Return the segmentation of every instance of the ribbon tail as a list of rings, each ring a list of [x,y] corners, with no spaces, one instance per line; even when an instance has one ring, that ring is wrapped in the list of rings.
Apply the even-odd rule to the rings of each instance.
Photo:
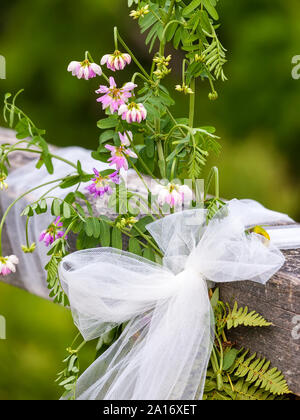
[[[77,399],[82,400],[197,400],[202,399],[207,369],[211,351],[212,340],[212,317],[206,284],[197,277],[192,279],[186,277],[182,282],[175,296],[157,304],[156,308],[148,313],[140,316],[129,323],[117,342],[101,356],[96,361],[79,379],[77,389]],[[196,287],[190,288],[184,280]]]
[[[176,275],[157,266],[153,266],[144,260],[138,260],[125,254],[108,253],[99,249],[97,265],[95,265],[95,250],[92,254],[93,265],[85,264],[84,274],[80,268],[77,273],[71,270],[71,281],[63,271],[62,276],[68,283],[71,305],[76,314],[77,322],[91,338],[95,336],[87,325],[87,315],[81,311],[89,311],[89,317],[95,331],[99,332],[99,326],[93,324],[98,315],[98,323],[131,319],[119,339],[82,374],[78,381],[76,399],[83,400],[193,400],[202,398],[207,368],[211,352],[213,319],[206,282],[195,271],[187,269]],[[107,275],[101,275],[97,269],[98,262]],[[89,294],[89,300],[82,301],[83,291]],[[103,267],[103,260],[107,265],[107,258],[111,258],[109,267]],[[64,262],[69,266],[71,257]],[[90,309],[95,303],[95,310]]]

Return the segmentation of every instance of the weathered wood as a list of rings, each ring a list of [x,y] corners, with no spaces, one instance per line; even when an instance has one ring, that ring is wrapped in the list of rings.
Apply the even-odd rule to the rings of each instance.
[[[221,298],[233,304],[235,300],[242,306],[247,305],[250,310],[255,310],[260,313],[274,325],[269,328],[239,328],[230,332],[229,338],[240,346],[257,352],[264,357],[270,359],[272,363],[280,368],[286,376],[290,388],[295,394],[300,395],[300,339],[299,335],[300,331],[297,327],[300,323],[300,250],[283,251],[287,259],[284,267],[264,286],[250,282],[223,283],[220,288],[221,292]],[[16,152],[12,161],[14,168],[24,165],[32,159],[32,155]],[[14,135],[10,130],[0,130],[0,142],[15,142]],[[17,274],[9,277],[9,283],[19,287],[23,284]],[[9,239],[5,235],[4,248],[8,256],[10,252]],[[133,178],[130,182],[132,186],[137,180]]]
[[[239,346],[249,349],[272,361],[274,365],[283,371],[285,375],[291,390],[299,396],[300,393],[300,328],[296,328],[300,323],[300,250],[292,250],[290,251],[284,251],[286,258],[286,262],[284,266],[265,286],[251,282],[243,282],[222,284],[220,288],[222,299],[232,304],[237,301],[240,306],[248,306],[250,310],[255,310],[265,317],[268,321],[272,322],[273,326],[266,328],[249,328],[241,327],[231,330],[228,338]]]

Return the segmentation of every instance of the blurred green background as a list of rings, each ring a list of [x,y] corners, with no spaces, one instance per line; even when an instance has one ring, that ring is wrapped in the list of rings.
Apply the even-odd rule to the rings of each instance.
[[[300,96],[300,80],[292,80],[292,57],[300,54],[300,5],[298,0],[220,0],[219,9],[222,25],[220,29],[221,38],[228,51],[228,63],[225,67],[229,82],[216,84],[220,100],[212,103],[207,100],[208,85],[199,84],[196,114],[198,124],[215,126],[222,139],[222,154],[210,159],[209,165],[218,164],[221,174],[221,193],[223,197],[253,198],[274,209],[286,212],[300,221],[300,166],[299,157],[300,118],[299,114]],[[102,113],[94,92],[99,83],[96,79],[86,82],[72,78],[66,69],[70,60],[82,60],[85,50],[89,50],[95,59],[100,60],[103,54],[113,51],[112,29],[115,24],[138,56],[149,66],[151,62],[138,31],[137,24],[128,17],[127,0],[2,0],[0,7],[0,53],[7,59],[7,80],[0,80],[0,94],[26,89],[19,102],[40,128],[46,128],[49,142],[62,146],[74,144],[90,148],[97,148],[99,133],[95,123]],[[75,331],[68,311],[11,287],[0,284],[0,314],[7,318],[7,341],[0,341],[0,399],[54,399],[59,397],[59,391],[53,382],[65,353],[65,349],[71,342]],[[179,60],[174,59],[172,65],[174,72],[168,83],[170,90],[180,80]],[[185,98],[174,92],[173,96],[179,103],[174,111],[177,116],[185,116]],[[125,71],[117,77],[122,83],[128,79],[129,74]],[[91,347],[85,353],[83,364],[94,354]]]

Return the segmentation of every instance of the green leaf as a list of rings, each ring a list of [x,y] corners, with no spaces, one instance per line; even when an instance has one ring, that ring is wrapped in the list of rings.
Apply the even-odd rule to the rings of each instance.
[[[219,301],[219,288],[216,288],[211,299],[211,305],[214,310],[217,306]]]
[[[60,200],[56,198],[57,199],[54,199],[52,203],[51,212],[53,216],[60,216],[61,214],[61,204]]]
[[[120,230],[118,228],[114,227],[113,226],[112,233],[112,239],[111,244],[112,242],[112,247],[118,249],[122,249],[123,247],[122,234]]]
[[[202,0],[192,0],[192,2],[187,6],[183,9],[183,16],[187,16],[189,15],[201,4]]]
[[[115,131],[111,130],[108,130],[106,131],[101,134],[99,139],[100,143],[104,143],[113,138],[114,137]]]
[[[97,124],[98,128],[103,129],[115,128],[118,124],[118,118],[115,116],[111,116],[104,119],[98,121]]]
[[[28,207],[27,205],[23,211],[22,210],[21,216],[27,216],[32,217],[34,213],[30,205],[28,205]]]
[[[63,204],[63,216],[65,219],[69,219],[71,216],[71,208],[69,204],[65,202]]]
[[[130,238],[129,242],[129,246],[128,248],[129,252],[130,252],[136,255],[141,256],[142,254],[141,247],[137,239],[135,238]]]
[[[95,239],[99,238],[100,234],[100,224],[98,219],[93,217],[91,217],[87,219],[85,226],[85,231],[88,237],[92,237],[92,235]]]
[[[218,14],[213,4],[212,0],[201,0],[201,1],[203,5],[214,20],[218,20],[219,18]]]
[[[143,253],[143,257],[153,262],[155,262],[155,255],[152,249],[150,248],[146,248]]]
[[[137,223],[133,225],[131,232],[131,234],[135,236],[139,236],[140,234],[140,232],[145,233],[146,231],[146,226],[152,222],[153,222],[153,220],[151,216],[146,216],[142,218],[137,222]]]
[[[104,218],[100,218],[99,223],[100,221],[100,239],[102,247],[109,247],[111,243],[110,227],[108,223],[106,222]]]
[[[207,33],[211,34],[211,25],[207,12],[205,10],[201,10],[199,13],[200,18],[200,22],[202,27]]]
[[[239,353],[239,351],[238,350],[233,348],[234,349],[228,350],[230,351],[226,353],[224,357],[223,368],[225,371],[231,368],[233,365]]]

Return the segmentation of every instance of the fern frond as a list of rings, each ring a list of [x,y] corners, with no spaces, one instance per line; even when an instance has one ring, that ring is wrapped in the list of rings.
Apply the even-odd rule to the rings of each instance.
[[[230,373],[239,378],[243,378],[246,383],[252,384],[256,387],[275,395],[282,395],[290,393],[287,383],[282,373],[277,368],[273,368],[269,369],[270,362],[265,359],[256,358],[256,353],[249,357],[250,358],[245,359],[249,351],[246,351],[237,359]]]
[[[267,391],[260,389],[255,386],[245,382],[242,378],[238,382],[233,385],[234,389],[233,393],[235,394],[234,396],[234,400],[272,400],[276,399],[276,396],[271,394]]]
[[[205,58],[205,62],[210,72],[213,73],[216,78],[217,79],[221,78],[223,82],[227,80],[224,72],[223,67],[226,62],[227,62],[226,57],[226,50],[221,43],[218,38],[214,28],[213,27],[212,41],[210,44],[206,44],[206,48],[203,54]]]
[[[248,306],[239,308],[237,302],[235,302],[233,309],[227,316],[227,329],[235,328],[242,325],[244,326],[259,327],[267,327],[272,325],[272,323],[268,322],[260,315],[256,311],[252,311],[248,313]]]

